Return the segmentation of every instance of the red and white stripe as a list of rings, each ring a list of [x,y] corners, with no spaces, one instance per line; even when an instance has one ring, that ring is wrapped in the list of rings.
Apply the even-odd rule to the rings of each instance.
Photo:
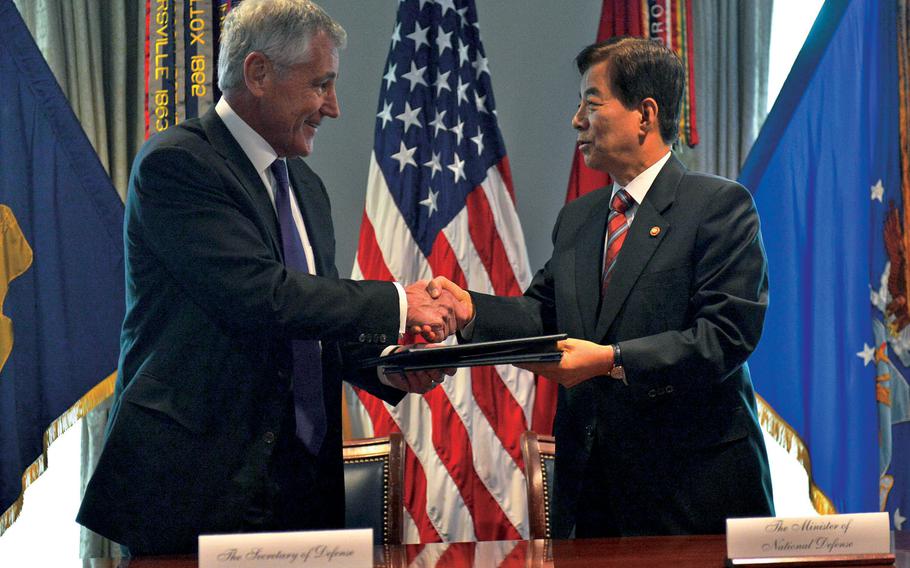
[[[534,555],[532,547],[526,542],[518,542],[501,541],[497,542],[485,542],[478,544],[454,544],[444,545],[440,544],[427,546],[409,547],[405,553],[407,566],[411,568],[433,568],[437,566],[461,566],[477,568],[497,567],[502,568],[523,568],[529,565],[533,565]]]
[[[345,386],[354,437],[373,437],[401,430],[407,443],[404,498],[405,506],[405,542],[452,542],[523,539],[529,537],[525,482],[519,439],[523,431],[539,426],[548,433],[555,404],[555,387],[547,383],[538,396],[534,375],[510,366],[461,369],[440,387],[422,396],[409,395],[394,408],[364,392]],[[394,202],[374,155],[371,160],[366,203],[353,278],[395,280],[405,284],[443,274],[459,285],[476,291],[502,295],[519,295],[529,284],[531,277],[522,230],[517,216],[507,158],[488,170],[485,181],[470,194],[465,207],[438,236],[429,257],[421,252]],[[534,416],[542,416],[540,426],[533,422]]]

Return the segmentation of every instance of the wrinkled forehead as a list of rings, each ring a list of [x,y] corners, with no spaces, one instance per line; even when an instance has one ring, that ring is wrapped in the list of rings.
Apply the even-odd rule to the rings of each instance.
[[[299,69],[309,76],[320,77],[327,79],[336,77],[338,73],[340,60],[339,55],[339,50],[331,40],[325,33],[321,32],[312,38],[308,50],[307,57],[302,61],[291,66],[292,69]]]

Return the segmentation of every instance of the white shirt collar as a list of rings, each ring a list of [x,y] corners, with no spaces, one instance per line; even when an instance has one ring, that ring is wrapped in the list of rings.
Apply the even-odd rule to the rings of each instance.
[[[232,109],[226,99],[222,97],[215,106],[216,112],[251,162],[259,175],[264,179],[268,178],[267,172],[269,167],[279,156],[267,141],[250,126]]]
[[[624,187],[635,201],[636,205],[642,203],[646,195],[660,171],[669,159],[672,153],[669,150],[665,155],[637,176]],[[611,196],[616,193],[622,187],[618,183],[614,182]]]

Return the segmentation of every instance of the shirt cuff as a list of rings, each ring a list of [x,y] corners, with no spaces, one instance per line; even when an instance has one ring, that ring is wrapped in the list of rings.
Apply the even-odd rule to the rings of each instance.
[[[390,387],[397,388],[390,382],[385,374],[385,366],[379,365],[377,368],[377,376],[380,382],[385,385]],[[380,356],[384,357],[388,355],[394,351],[400,346],[397,345],[392,345],[387,347],[382,351]]]
[[[403,286],[397,282],[393,282],[398,293],[399,299],[399,337],[401,337],[405,334],[408,308],[408,303],[406,293]],[[386,356],[386,353],[382,354]]]

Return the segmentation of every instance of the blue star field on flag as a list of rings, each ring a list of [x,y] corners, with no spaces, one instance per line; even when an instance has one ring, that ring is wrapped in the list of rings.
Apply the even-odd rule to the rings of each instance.
[[[505,157],[505,149],[497,123],[488,63],[482,46],[473,3],[454,0],[405,0],[399,8],[399,22],[395,29],[380,92],[374,148],[375,155],[395,202],[422,252],[428,255],[436,237],[464,206],[466,197],[485,179],[487,170]]]

